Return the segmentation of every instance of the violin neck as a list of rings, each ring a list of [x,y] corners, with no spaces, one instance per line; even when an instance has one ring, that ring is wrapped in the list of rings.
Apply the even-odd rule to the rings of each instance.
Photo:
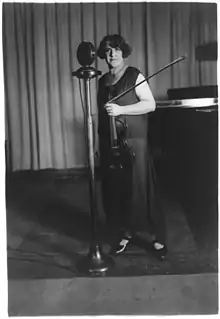
[[[118,145],[118,139],[116,127],[116,123],[115,116],[110,116],[110,140],[111,146],[112,148],[116,148]],[[112,92],[113,94],[112,90],[113,90],[112,86],[109,86],[109,99],[113,98],[112,97]]]
[[[118,145],[118,140],[116,126],[115,118],[114,116],[110,116],[110,129],[111,147],[117,147]]]

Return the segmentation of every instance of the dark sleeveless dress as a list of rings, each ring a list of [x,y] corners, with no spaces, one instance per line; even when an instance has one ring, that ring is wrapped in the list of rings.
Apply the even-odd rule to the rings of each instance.
[[[118,220],[119,214],[123,219],[122,224],[128,222],[124,226],[128,228],[134,227],[137,230],[149,229],[149,222],[152,218],[149,207],[150,199],[153,197],[154,187],[153,173],[149,151],[147,135],[148,127],[148,114],[131,116],[118,116],[119,119],[128,125],[127,136],[127,140],[135,155],[133,170],[133,196],[129,198],[123,195],[123,189],[121,194],[122,202],[120,206],[116,208],[112,195],[114,190],[110,189],[108,181],[105,177],[106,164],[110,148],[110,127],[109,116],[103,107],[109,99],[123,92],[135,84],[140,71],[133,67],[128,67],[123,75],[116,84],[109,86],[107,83],[107,74],[103,75],[99,81],[98,100],[98,128],[100,152],[100,158],[102,174],[103,178],[102,183],[102,191],[103,205],[107,220],[109,219],[114,223],[121,223]],[[139,101],[137,97],[134,89],[115,101],[118,105],[123,106],[137,103]]]

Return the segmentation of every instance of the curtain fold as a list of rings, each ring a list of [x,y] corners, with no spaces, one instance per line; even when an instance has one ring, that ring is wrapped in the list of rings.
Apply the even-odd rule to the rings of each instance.
[[[72,72],[80,67],[76,58],[77,47],[83,41],[90,41],[97,47],[100,41],[106,34],[119,33],[124,36],[133,49],[133,53],[127,61],[131,64],[139,68],[145,76],[152,74],[175,58],[187,53],[189,58],[148,81],[156,99],[165,99],[167,90],[173,88],[201,85],[217,85],[217,66],[216,61],[197,62],[195,58],[195,49],[198,45],[210,42],[217,41],[217,11],[216,4],[198,3],[158,3],[144,2],[136,3],[132,2],[124,3],[3,3],[3,47],[6,112],[6,128],[11,166],[11,170],[36,170],[50,168],[60,169],[84,167],[86,163],[86,150],[84,130],[84,118],[80,91],[79,80],[72,76]],[[98,79],[92,79],[91,84],[91,96],[93,119],[97,120],[96,96]],[[93,65],[104,73],[107,69],[104,61],[99,59]]]

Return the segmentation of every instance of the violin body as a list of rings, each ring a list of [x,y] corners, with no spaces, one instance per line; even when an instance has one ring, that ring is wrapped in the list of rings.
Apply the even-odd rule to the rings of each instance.
[[[125,124],[120,121],[116,120],[117,140],[117,144],[111,146],[111,154],[110,159],[111,157],[110,167],[113,169],[129,169],[133,166],[134,154],[126,139],[126,135],[127,127]]]
[[[124,194],[125,192],[131,198],[133,190],[132,184],[133,186],[133,167],[134,159],[135,155],[128,143],[126,139],[127,126],[121,121],[115,120],[115,122],[117,133],[117,143],[114,143],[111,147],[108,164],[108,171],[109,179],[111,179],[114,189],[118,189],[121,193],[123,189]]]

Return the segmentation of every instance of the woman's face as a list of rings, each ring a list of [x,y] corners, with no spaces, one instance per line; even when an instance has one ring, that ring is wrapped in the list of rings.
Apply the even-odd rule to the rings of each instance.
[[[123,55],[123,54],[120,48],[114,48],[110,46],[107,46],[105,52],[105,58],[106,62],[110,68],[114,68],[119,66],[124,62]]]

